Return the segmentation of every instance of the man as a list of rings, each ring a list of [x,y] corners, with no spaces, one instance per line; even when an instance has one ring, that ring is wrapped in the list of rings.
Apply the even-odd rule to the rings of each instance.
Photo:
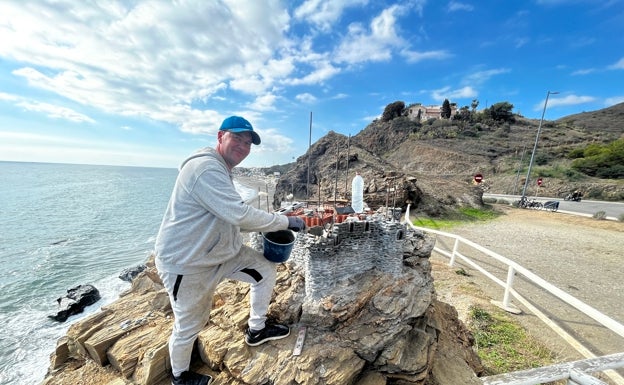
[[[187,158],[182,164],[155,243],[156,267],[168,293],[174,315],[174,326],[169,342],[170,359],[173,377],[172,384],[206,385],[212,383],[212,377],[189,371],[192,350],[198,334],[209,321],[214,291],[218,284],[224,279],[230,278],[250,283],[250,314],[244,339],[250,347],[288,336],[290,331],[286,325],[268,323],[266,315],[276,279],[276,266],[260,253],[244,245],[240,231],[269,232],[289,228],[296,231],[304,229],[305,225],[300,217],[289,217],[256,209],[245,203],[235,189],[231,170],[248,156],[252,143],[259,146],[261,139],[247,120],[238,116],[232,116],[224,120],[218,132],[216,148],[205,148]]]

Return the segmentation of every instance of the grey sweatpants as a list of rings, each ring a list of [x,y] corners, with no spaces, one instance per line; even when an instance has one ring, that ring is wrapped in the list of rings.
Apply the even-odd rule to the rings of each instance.
[[[249,283],[251,284],[250,297],[250,314],[248,322],[249,329],[258,330],[265,328],[266,316],[276,278],[276,264],[265,259],[261,253],[244,245],[237,255],[230,260],[201,273],[180,275],[159,271],[160,277],[168,293],[174,315],[174,326],[169,342],[170,359],[173,375],[176,376],[189,369],[193,346],[198,334],[209,321],[214,292],[218,284],[223,280],[229,278]]]

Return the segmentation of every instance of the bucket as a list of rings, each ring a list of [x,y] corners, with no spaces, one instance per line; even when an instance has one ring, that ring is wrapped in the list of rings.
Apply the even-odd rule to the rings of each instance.
[[[285,262],[289,257],[293,247],[296,238],[294,232],[290,230],[281,230],[262,234],[263,237],[264,257],[270,261],[277,263]]]

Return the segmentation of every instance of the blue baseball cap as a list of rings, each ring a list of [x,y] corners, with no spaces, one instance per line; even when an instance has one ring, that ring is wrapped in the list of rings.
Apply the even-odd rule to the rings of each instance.
[[[220,130],[224,131],[235,132],[233,133],[249,132],[251,135],[253,144],[258,145],[262,142],[258,134],[254,131],[252,126],[250,122],[243,118],[239,116],[230,116],[223,121]]]

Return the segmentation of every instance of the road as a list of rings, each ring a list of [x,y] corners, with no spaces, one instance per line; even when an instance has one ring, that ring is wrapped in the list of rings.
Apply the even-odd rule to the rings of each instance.
[[[583,200],[579,202],[565,200],[560,198],[544,197],[528,197],[530,200],[535,199],[540,202],[553,201],[559,201],[559,207],[558,211],[591,217],[599,211],[604,211],[606,214],[606,219],[613,220],[617,220],[624,215],[624,203],[620,202],[613,202],[589,200]],[[487,197],[499,199],[508,199],[511,203],[520,199],[520,195],[488,194],[484,193],[483,198]]]

